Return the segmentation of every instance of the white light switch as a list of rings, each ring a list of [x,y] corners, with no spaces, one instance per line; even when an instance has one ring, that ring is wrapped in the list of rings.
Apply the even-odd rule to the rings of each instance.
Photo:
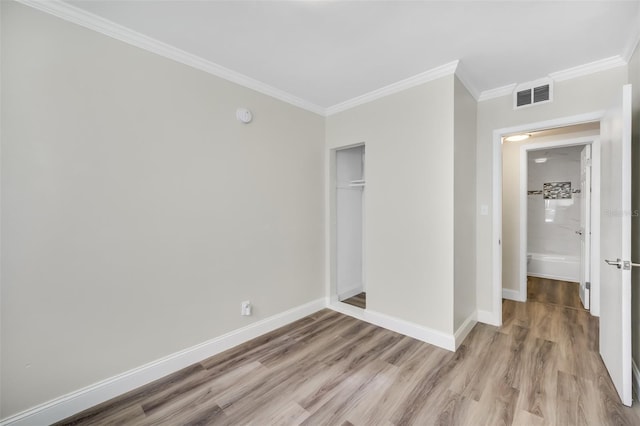
[[[489,209],[488,210],[488,205],[481,205],[480,212],[481,215],[488,215]]]

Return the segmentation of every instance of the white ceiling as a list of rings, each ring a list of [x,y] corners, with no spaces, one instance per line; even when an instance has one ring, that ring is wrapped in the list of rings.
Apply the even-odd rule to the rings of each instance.
[[[251,78],[324,109],[459,59],[467,82],[477,93],[506,85],[534,80],[558,71],[618,55],[626,59],[640,32],[640,0],[606,1],[362,1],[131,1],[75,0],[68,3],[116,23]]]

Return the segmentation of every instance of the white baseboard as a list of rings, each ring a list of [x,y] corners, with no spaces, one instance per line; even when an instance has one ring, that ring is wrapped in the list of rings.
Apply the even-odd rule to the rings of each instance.
[[[498,326],[498,327],[502,325],[497,314],[493,312],[489,311],[481,310],[477,310],[477,321],[486,324],[494,326]]]
[[[640,370],[634,359],[632,359],[632,375],[633,379],[632,381],[636,396],[638,399],[636,400],[640,400]]]
[[[455,332],[454,334],[455,346],[456,351],[467,336],[471,331],[477,322],[477,311],[474,311],[462,324]]]
[[[502,291],[502,297],[505,299],[516,301],[523,301],[523,299],[522,299],[519,291],[510,289],[503,288]]]
[[[165,376],[266,333],[318,311],[326,307],[325,299],[321,298],[272,316],[197,345],[178,352],[89,386],[1,420],[0,425],[18,425],[22,426],[51,424]]]
[[[449,334],[384,314],[365,309],[358,308],[342,303],[332,303],[327,307],[333,310],[355,318],[390,330],[422,341],[451,351],[455,351],[455,338],[453,334]]]

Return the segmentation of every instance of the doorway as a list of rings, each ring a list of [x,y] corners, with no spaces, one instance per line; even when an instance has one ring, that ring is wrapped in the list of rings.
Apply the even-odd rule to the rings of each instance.
[[[581,145],[583,139],[550,141],[544,143],[536,142],[535,137],[533,142],[522,146],[520,170],[521,182],[520,202],[524,232],[521,236],[524,251],[519,254],[527,259],[521,279],[523,299],[541,300],[568,307],[590,310],[591,268],[591,242],[592,232],[591,227],[592,141]],[[596,122],[592,129],[595,141],[600,128]]]
[[[602,279],[597,286],[591,285],[591,314],[599,317],[599,354],[624,405],[631,405],[631,273],[630,268],[631,212],[631,149],[632,85],[626,84],[613,98],[609,107],[600,111],[525,125],[493,130],[492,205],[494,212],[492,216],[492,303],[492,316],[484,315],[493,325],[502,325],[502,307],[503,219],[502,210],[503,200],[501,188],[503,183],[502,166],[502,141],[504,136],[518,132],[525,132],[600,121],[600,136],[592,144],[594,153],[600,156],[599,162],[594,155],[593,166],[593,196],[601,186],[607,190],[601,193],[602,201],[593,199],[601,209],[592,208],[592,213],[599,215],[592,218],[593,231],[601,231],[603,237],[592,235],[591,276]]]
[[[503,183],[515,185],[516,194],[520,189],[519,165],[514,176],[503,176],[503,139],[507,136],[519,133],[530,133],[542,131],[554,132],[558,129],[565,129],[571,126],[586,125],[593,123],[599,123],[604,116],[604,112],[599,111],[579,115],[497,129],[493,130],[492,201],[491,208],[493,212],[492,219],[492,243],[491,248],[493,261],[491,266],[492,272],[492,306],[491,315],[483,317],[485,322],[498,326],[502,324],[503,281],[510,280],[510,287],[515,300],[523,301],[526,297],[526,249],[525,238],[520,237],[527,232],[519,222],[520,208],[519,203],[516,209],[517,213],[516,220],[512,225],[511,232],[519,236],[514,240],[504,240],[503,229],[504,214],[503,209]],[[592,231],[592,250],[590,259],[599,259],[599,229],[596,225]],[[591,313],[597,316],[599,313],[597,303],[599,299],[599,290],[595,282],[592,282],[591,291]],[[509,276],[505,276],[503,269],[503,253],[507,256],[515,257],[515,268]],[[598,155],[600,150],[598,141],[591,137],[581,141],[574,141],[574,144],[585,144],[592,140],[593,151]],[[599,277],[599,262],[592,262],[591,276]],[[598,210],[594,208],[593,212],[592,223],[599,224],[600,219]],[[593,192],[599,197],[599,183],[594,180],[593,185]],[[594,176],[599,176],[600,171],[598,162],[594,161]],[[517,158],[512,164],[520,164]],[[592,201],[599,203],[599,198]],[[519,200],[517,194],[514,200]]]
[[[595,299],[590,311],[597,316],[599,296],[598,289],[599,265],[598,261],[599,227],[595,226],[586,236],[582,228],[590,227],[585,222],[588,218],[590,223],[599,224],[599,123],[595,122],[547,129],[523,131],[530,138],[516,143],[505,140],[501,145],[503,170],[502,225],[501,231],[503,243],[502,259],[502,298],[518,301],[527,301],[527,276],[566,282],[582,282],[583,302],[589,305],[589,299]],[[588,213],[594,212],[582,218],[580,205],[583,200],[581,190],[581,158],[582,154],[594,157],[592,169],[593,187],[586,195],[592,197]],[[581,241],[584,236],[588,249],[582,250]],[[590,292],[594,294],[592,298],[584,298]]]
[[[353,147],[337,150],[335,160],[335,195],[336,221],[335,230],[336,252],[336,290],[338,301],[363,309],[366,308],[365,249],[364,238],[365,212],[365,145],[359,145]]]

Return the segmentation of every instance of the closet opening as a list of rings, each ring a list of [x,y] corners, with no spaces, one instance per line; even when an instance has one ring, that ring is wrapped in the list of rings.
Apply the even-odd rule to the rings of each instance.
[[[362,309],[366,309],[365,251],[364,236],[365,214],[365,144],[337,150],[335,160],[335,251],[336,293],[339,301]]]

